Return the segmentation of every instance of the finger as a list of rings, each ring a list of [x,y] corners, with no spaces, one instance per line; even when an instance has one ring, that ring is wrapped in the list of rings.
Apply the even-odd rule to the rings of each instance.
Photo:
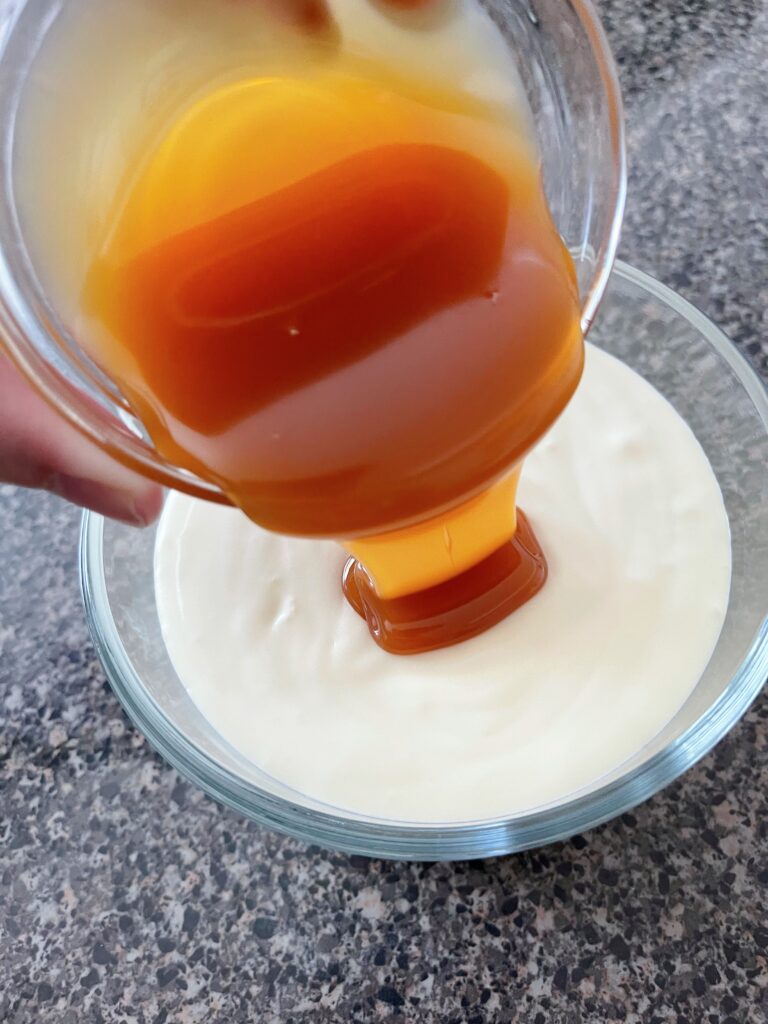
[[[285,24],[314,36],[327,37],[334,40],[337,36],[337,28],[327,0],[256,0],[261,6],[265,8],[275,17]],[[236,0],[242,3],[250,0]]]
[[[66,422],[44,401],[4,354],[0,353],[0,480],[22,486],[49,490],[75,503],[114,518],[137,525],[146,525],[158,516],[162,503],[162,492],[160,488],[118,464]]]

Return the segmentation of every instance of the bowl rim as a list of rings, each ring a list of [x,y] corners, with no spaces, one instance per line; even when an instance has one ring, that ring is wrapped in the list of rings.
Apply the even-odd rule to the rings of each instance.
[[[124,648],[109,603],[103,559],[104,517],[86,511],[82,518],[79,559],[81,590],[92,639],[110,684],[130,719],[165,760],[216,800],[267,827],[305,841],[349,853],[403,860],[453,860],[496,856],[548,844],[596,826],[631,809],[666,786],[706,755],[740,718],[760,692],[768,674],[768,613],[764,618],[747,653],[720,696],[680,736],[626,774],[563,802],[505,818],[455,823],[416,823],[381,820],[330,808],[309,807],[272,794],[238,776],[192,743],[146,691]],[[729,366],[748,395],[768,432],[768,391],[753,368],[718,327],[700,311],[661,282],[618,260],[613,273],[647,292],[681,316],[706,339]]]

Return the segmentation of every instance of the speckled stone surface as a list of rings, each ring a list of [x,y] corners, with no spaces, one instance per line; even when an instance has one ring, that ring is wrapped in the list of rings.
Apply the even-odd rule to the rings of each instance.
[[[676,785],[611,824],[538,852],[491,861],[448,865],[402,865],[331,854],[264,832],[203,797],[149,751],[110,693],[89,641],[78,595],[76,565],[77,513],[52,499],[0,486],[0,1020],[9,1024],[119,1024],[380,1021],[553,1024],[587,1021],[708,1024],[755,1024],[768,1020],[768,702],[764,696],[716,750]],[[601,4],[626,87],[632,174],[622,256],[674,286],[722,325],[763,373],[768,373],[766,243],[768,3],[755,0],[612,0]]]

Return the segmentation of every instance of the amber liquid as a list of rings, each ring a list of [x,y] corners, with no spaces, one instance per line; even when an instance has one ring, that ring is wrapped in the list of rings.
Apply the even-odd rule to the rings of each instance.
[[[391,653],[402,654],[423,653],[470,639],[497,624],[537,594],[546,581],[548,570],[545,556],[525,514],[518,510],[517,529],[513,538],[478,564],[449,580],[413,594],[387,600],[380,597],[363,565],[352,557],[346,563],[343,575],[343,589],[349,603],[367,623],[371,635],[378,645]]]
[[[364,152],[289,187],[159,243],[123,263],[99,267],[91,279],[89,298],[134,362],[119,378],[163,456],[213,480],[257,522],[281,533],[342,538],[381,532],[434,514],[477,492],[522,458],[564,407],[579,379],[583,360],[569,260],[553,228],[514,204],[510,188],[499,175],[468,154],[431,147],[403,146]]]
[[[329,86],[330,102],[348,104],[358,121],[322,153],[323,132],[286,152],[284,180],[277,156],[263,172],[263,144],[246,143],[232,155],[216,153],[217,176],[203,182],[191,203],[174,208],[174,179],[162,175],[179,155],[162,151],[132,183],[86,285],[84,307],[104,329],[96,355],[103,366],[121,385],[163,457],[214,482],[255,521],[276,532],[343,539],[380,534],[439,515],[478,494],[517,464],[563,409],[579,381],[583,356],[573,266],[548,214],[535,164],[522,149],[501,149],[498,160],[462,133],[463,111],[438,132],[431,127],[462,99],[443,96],[433,112],[424,97],[402,142],[397,139],[405,114],[365,134],[366,104],[375,104],[362,87],[342,83]],[[347,596],[368,620],[378,622],[377,642],[396,652],[423,650],[469,637],[497,620],[540,588],[546,572],[540,551],[524,519],[517,538],[480,567],[383,608],[357,572],[347,574]],[[205,135],[203,118],[197,135],[188,127],[173,145],[191,147],[185,159],[194,168],[196,139]],[[394,88],[385,78],[376,89]],[[237,159],[235,171],[221,165]]]

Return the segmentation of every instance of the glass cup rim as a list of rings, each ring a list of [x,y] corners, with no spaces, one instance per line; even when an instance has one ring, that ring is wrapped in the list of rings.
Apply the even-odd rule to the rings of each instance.
[[[54,409],[97,445],[126,466],[160,483],[209,500],[228,504],[228,500],[216,486],[167,461],[131,427],[125,414],[128,410],[104,384],[97,369],[66,355],[67,343],[57,341],[55,327],[31,288],[20,282],[13,266],[15,245],[0,245],[0,346]],[[602,83],[609,125],[612,192],[610,199],[611,218],[594,258],[594,272],[581,304],[581,328],[586,335],[594,319],[615,260],[626,199],[627,179],[624,116],[617,69],[593,0],[568,0],[584,31]],[[1,157],[0,218],[0,238],[10,240],[23,238],[13,198],[13,177],[10,155],[6,139]],[[22,17],[27,3],[17,0],[17,6],[0,19],[0,61],[17,18]],[[28,285],[35,278],[31,266],[23,266]]]
[[[719,697],[693,724],[661,750],[623,776],[558,803],[509,817],[456,823],[420,823],[387,821],[349,812],[311,808],[267,792],[228,769],[193,744],[148,694],[123,647],[109,604],[103,558],[103,517],[85,512],[82,522],[80,544],[81,587],[92,637],[110,683],[130,718],[158,752],[185,776],[215,799],[265,826],[309,842],[351,853],[395,859],[450,860],[503,855],[561,840],[622,814],[662,789],[709,752],[743,714],[761,690],[768,673],[768,615],[764,618],[748,651]],[[752,367],[727,338],[705,315],[662,283],[618,260],[613,273],[646,291],[673,310],[700,333],[732,371],[752,403],[768,434],[768,392]]]

